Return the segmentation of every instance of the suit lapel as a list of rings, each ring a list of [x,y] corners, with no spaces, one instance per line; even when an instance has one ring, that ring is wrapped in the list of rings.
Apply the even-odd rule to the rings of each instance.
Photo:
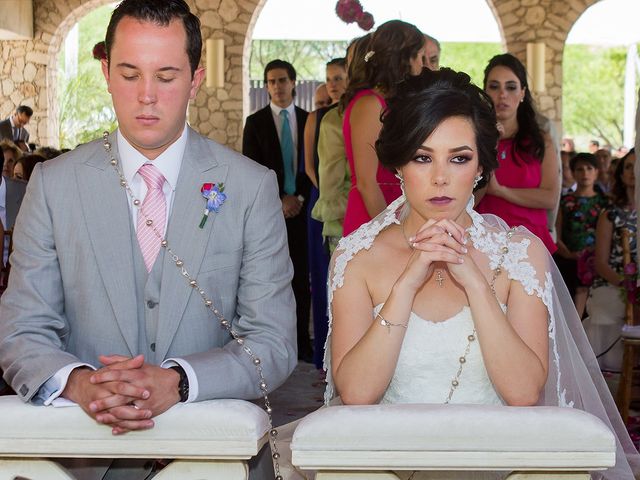
[[[217,214],[213,212],[209,215],[203,229],[198,228],[202,218],[206,203],[201,193],[203,183],[221,183],[225,181],[227,173],[227,166],[218,164],[205,140],[189,128],[189,134],[177,184],[166,236],[170,248],[184,263],[184,267],[194,279],[198,274],[211,233],[216,221]],[[190,295],[197,295],[168,253],[164,257],[161,290],[159,323],[157,327],[156,358],[160,360],[165,358],[179,325],[187,305]]]
[[[304,160],[304,132],[306,121],[307,116],[307,112],[300,108],[296,106],[295,109],[296,118],[297,126],[298,148],[298,157]],[[304,167],[302,169],[304,172]]]
[[[95,255],[99,271],[112,307],[117,322],[131,354],[136,355],[138,348],[138,333],[135,279],[134,280],[131,222],[131,215],[125,190],[120,184],[119,179],[114,169],[109,164],[107,156],[99,143],[94,153],[86,162],[76,167],[76,179],[82,207],[89,236]],[[110,140],[115,157],[118,158],[116,137],[112,133]]]
[[[263,111],[264,113],[262,122],[266,128],[265,132],[266,138],[270,139],[270,146],[271,154],[274,160],[273,162],[276,172],[284,172],[283,162],[279,139],[271,108],[268,104]]]

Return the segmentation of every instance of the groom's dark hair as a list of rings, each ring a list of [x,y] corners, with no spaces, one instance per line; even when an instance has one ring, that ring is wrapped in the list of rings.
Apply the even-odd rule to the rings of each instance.
[[[188,5],[182,0],[124,0],[114,9],[107,29],[105,43],[108,63],[110,60],[112,47],[115,40],[115,33],[117,25],[124,17],[128,16],[138,20],[154,23],[160,26],[166,26],[175,19],[180,19],[184,26],[187,40],[186,49],[189,59],[192,77],[200,61],[202,48],[202,38],[199,19],[190,10]]]

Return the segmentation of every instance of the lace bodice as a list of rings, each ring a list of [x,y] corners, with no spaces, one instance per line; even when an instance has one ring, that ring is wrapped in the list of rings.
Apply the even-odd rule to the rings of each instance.
[[[459,359],[463,354],[467,345],[467,336],[472,332],[474,327],[470,309],[466,305],[460,312],[445,321],[433,322],[423,319],[414,313],[410,316],[407,330],[399,356],[394,375],[380,403],[444,403],[459,365]],[[460,379],[460,383],[449,403],[493,404],[498,405],[503,404],[488,376],[482,357],[479,342],[472,342]],[[374,314],[380,311],[382,304],[376,307]]]

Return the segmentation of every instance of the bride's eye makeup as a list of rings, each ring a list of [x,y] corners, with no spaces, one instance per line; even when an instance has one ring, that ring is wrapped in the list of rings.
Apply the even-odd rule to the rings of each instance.
[[[417,151],[412,158],[413,161],[420,163],[428,163],[431,161],[431,157],[427,154],[420,151]]]
[[[462,164],[466,163],[472,160],[472,154],[468,153],[470,154],[462,154],[454,156],[451,160],[452,163],[461,164]]]

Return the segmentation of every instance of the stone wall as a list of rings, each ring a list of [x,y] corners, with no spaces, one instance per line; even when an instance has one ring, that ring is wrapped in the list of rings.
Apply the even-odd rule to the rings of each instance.
[[[25,41],[0,41],[0,54],[3,62],[0,71],[0,119],[8,116],[17,104],[22,103],[32,106],[36,112],[29,127],[33,140],[42,144],[57,145],[56,62],[63,39],[74,24],[88,12],[113,0],[34,0],[34,39]],[[187,0],[201,20],[204,38],[225,38],[225,88],[201,88],[189,111],[189,121],[200,132],[235,149],[240,149],[244,114],[248,111],[248,69],[251,36],[260,12],[267,0]],[[573,24],[582,13],[597,0],[486,0],[495,16],[503,36],[503,47],[526,62],[526,43],[540,41],[546,43],[546,91],[537,98],[541,111],[559,124],[562,111],[562,59],[564,43]],[[0,6],[0,15],[9,15]],[[327,0],[327,8],[332,8],[332,0]]]

